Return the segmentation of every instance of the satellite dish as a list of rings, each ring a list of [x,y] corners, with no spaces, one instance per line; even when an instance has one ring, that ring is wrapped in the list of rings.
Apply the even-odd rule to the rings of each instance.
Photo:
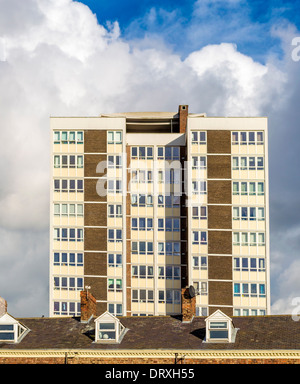
[[[192,285],[190,286],[189,287],[189,293],[191,297],[194,297],[195,295],[195,289]]]

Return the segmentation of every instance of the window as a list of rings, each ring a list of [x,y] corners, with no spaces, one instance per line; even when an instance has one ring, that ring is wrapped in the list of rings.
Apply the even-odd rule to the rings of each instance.
[[[158,147],[157,150],[157,159],[160,160],[166,160],[171,161],[180,160],[180,147],[173,147],[168,146],[164,147]]]
[[[120,229],[108,229],[108,241],[111,242],[122,242],[122,230]]]
[[[179,232],[180,228],[180,219],[174,218],[159,218],[158,221],[158,231],[177,232]]]
[[[152,207],[153,205],[153,196],[149,194],[150,195],[142,194],[131,194],[131,205],[134,206],[138,206],[143,207],[147,206],[148,207]]]
[[[192,244],[207,244],[207,232],[205,231],[193,231],[192,234]]]
[[[114,303],[109,303],[108,306],[108,312],[115,316],[121,316],[122,314],[122,304]]]
[[[54,290],[60,290],[71,291],[82,290],[83,288],[83,278],[79,277],[71,277],[55,276],[54,279]]]
[[[83,253],[63,252],[54,252],[53,259],[53,264],[56,266],[73,266],[82,267],[83,265]]]
[[[179,184],[181,180],[181,170],[179,169],[169,168],[171,169],[159,170],[158,171],[158,183],[173,184]]]
[[[255,220],[265,220],[265,212],[263,207],[233,207],[233,220],[248,220],[252,221]]]
[[[209,324],[209,335],[210,339],[228,339],[228,323],[225,321],[220,321],[218,322],[214,321],[210,321]]]
[[[82,193],[83,191],[83,180],[77,179],[78,180],[69,179],[65,179],[59,180],[61,179],[55,179],[54,182],[54,192],[60,192],[67,193],[65,192],[73,193],[77,192],[78,193]]]
[[[95,320],[95,342],[106,343],[119,343],[122,339],[122,338],[126,331],[125,327],[121,324],[120,320],[116,318],[113,314],[107,311]],[[109,307],[112,309],[120,311],[120,307],[116,307],[121,304],[116,304],[115,308]]]
[[[237,331],[234,327],[231,319],[221,311],[217,310],[211,315],[205,319],[206,325],[206,337],[205,342],[234,342],[236,335]]]
[[[180,267],[178,266],[170,266],[166,265],[168,266],[159,266],[158,269],[158,278],[160,279],[175,280],[179,280],[180,278]]]
[[[29,332],[29,329],[24,325],[19,322],[7,313],[4,313],[0,318],[0,343],[16,343],[20,342],[23,337]]]
[[[263,170],[264,168],[264,158],[262,157],[246,157],[242,156],[244,157],[232,157],[232,169],[235,170]]]
[[[143,279],[147,278],[149,279],[153,279],[154,275],[153,266],[139,265],[140,266],[134,265],[132,267],[132,277],[135,278],[139,278]]]
[[[192,218],[194,219],[198,219],[202,220],[207,219],[207,207],[205,206],[193,206],[192,209]]]
[[[207,188],[206,181],[193,181],[192,179],[192,194],[201,194],[205,195],[207,192]]]
[[[266,296],[265,289],[265,284],[249,283],[235,283],[234,286],[234,296],[237,297],[249,297],[250,294],[251,296],[252,297],[264,297]]]
[[[118,155],[108,155],[108,168],[121,168],[122,166],[122,156]]]
[[[108,291],[111,292],[122,292],[122,279],[114,278],[109,278],[108,281]]]
[[[80,302],[75,302],[55,301],[54,304],[53,308],[54,312],[54,315],[65,316],[63,315],[72,316],[80,316],[81,312],[81,307]]]
[[[122,183],[121,179],[110,179],[107,181],[108,189],[108,193],[111,194],[117,194],[122,192]]]
[[[54,144],[75,144],[75,143],[79,144],[83,144],[83,131],[54,131],[54,135],[53,140],[54,140]]]
[[[130,184],[131,183],[153,183],[153,172],[152,170],[140,169],[138,170],[131,170]]]
[[[206,144],[206,132],[204,131],[192,131],[191,134],[192,140],[192,144],[197,144],[201,145]]]
[[[122,217],[122,205],[114,204],[109,204],[108,207],[108,217],[118,218]]]
[[[196,306],[196,316],[200,316],[207,317],[208,315],[208,308],[206,307],[202,307]]]
[[[263,196],[264,194],[264,182],[233,182],[232,186],[233,194],[234,195],[240,195],[259,196]]]
[[[158,205],[159,207],[174,208],[179,208],[180,206],[180,196],[175,194],[169,194],[167,195],[158,195]]]
[[[238,245],[249,246],[247,245],[256,246],[264,246],[265,244],[265,234],[263,233],[249,232],[241,232],[243,233],[238,232],[234,232],[233,235],[233,245]]]
[[[206,296],[208,293],[208,283],[205,281],[200,281],[202,282],[196,281],[194,281],[193,284],[194,288],[195,286],[195,291],[198,292],[199,295]]]
[[[181,294],[180,290],[178,290],[166,289],[165,291],[161,290],[158,291],[158,301],[159,303],[174,304],[180,304],[181,302]]]
[[[252,145],[256,144],[259,145],[263,144],[263,132],[249,131],[241,131],[239,132],[232,132],[232,144],[235,145],[239,145],[237,144],[244,145]]]
[[[83,168],[83,156],[81,155],[55,155],[54,158],[54,168]]]
[[[132,218],[131,221],[131,228],[132,230],[147,231],[152,231],[153,229],[153,219],[151,218],[146,218],[140,217],[142,218]]]
[[[154,301],[153,290],[141,289],[132,289],[132,302],[147,303],[153,303]]]
[[[206,156],[193,156],[192,159],[192,169],[206,169]]]
[[[180,242],[159,242],[158,245],[158,254],[161,255],[168,255],[179,256],[180,254]]]
[[[109,253],[108,256],[108,267],[118,267],[116,268],[122,267],[122,254],[113,254]]]
[[[196,270],[207,270],[207,257],[205,256],[194,256],[192,257],[193,261],[193,269]]]
[[[54,240],[57,241],[74,241],[79,242],[83,241],[83,229],[79,228],[54,228]]]
[[[134,159],[139,159],[143,160],[148,159],[153,159],[153,147],[132,147],[131,150],[131,158]]]
[[[82,217],[83,215],[83,204],[54,204],[54,215],[57,216],[67,216],[71,217],[73,216]]]
[[[153,242],[139,241],[132,241],[131,246],[131,250],[132,254],[142,254],[140,255],[149,254],[153,254]]]
[[[107,134],[107,138],[108,144],[122,144],[122,131],[108,131]]]

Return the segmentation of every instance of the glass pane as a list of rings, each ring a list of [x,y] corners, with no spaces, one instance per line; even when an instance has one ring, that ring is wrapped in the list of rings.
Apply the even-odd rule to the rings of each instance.
[[[83,206],[82,204],[78,204],[77,207],[77,213],[79,216],[83,215]],[[72,203],[70,206],[70,214],[72,209],[71,207]],[[74,208],[75,210],[75,205]]]
[[[68,208],[67,204],[62,204],[62,215],[67,215],[68,213]]]
[[[237,182],[233,182],[233,195],[238,195],[239,193],[239,183]]]
[[[210,328],[227,328],[227,322],[210,322]]]
[[[82,142],[83,140],[83,132],[77,132],[77,140],[78,142]]]
[[[255,195],[255,182],[250,182],[249,185],[249,191],[250,195]]]
[[[74,142],[75,142],[75,132],[69,132],[69,141]]]
[[[12,330],[14,329],[14,325],[12,324],[13,325],[7,324],[1,324],[0,327],[0,331],[7,331]]]
[[[232,132],[232,140],[234,144],[237,144],[238,142],[238,132]]]
[[[109,144],[110,143],[112,143],[114,139],[114,132],[108,132],[107,134]]]
[[[58,131],[56,132],[54,132],[54,141],[55,143],[59,143],[60,139],[60,132]]]
[[[115,131],[115,142],[117,143],[121,143],[122,141],[122,132],[117,131],[116,133]]]
[[[3,333],[0,333],[0,340],[14,340],[14,333],[12,332],[7,332]]]
[[[62,140],[64,143],[67,142],[68,138],[67,132],[62,132],[62,136],[61,134],[62,138]]]
[[[55,215],[59,215],[60,213],[60,205],[58,204],[54,204],[54,213]]]
[[[227,339],[228,337],[228,331],[224,330],[225,331],[213,330],[215,331],[210,331],[210,338],[215,339]]]
[[[115,339],[115,332],[111,332],[107,331],[109,332],[100,332],[99,334],[99,338],[102,339],[107,340],[111,339]]]

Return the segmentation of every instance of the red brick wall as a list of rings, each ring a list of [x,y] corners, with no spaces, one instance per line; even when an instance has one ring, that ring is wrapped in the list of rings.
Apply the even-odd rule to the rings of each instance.
[[[91,358],[66,357],[40,358],[21,358],[13,357],[1,358],[0,356],[0,364],[175,364],[175,358],[120,358],[116,357],[112,358],[99,358],[95,357]],[[300,364],[300,359],[262,359],[264,358],[256,359],[187,359],[178,359],[177,364]]]

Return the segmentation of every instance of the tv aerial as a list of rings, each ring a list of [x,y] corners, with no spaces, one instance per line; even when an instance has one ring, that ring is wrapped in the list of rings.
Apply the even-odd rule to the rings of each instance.
[[[188,289],[189,291],[189,293],[192,298],[196,296],[197,295],[199,295],[199,291],[195,289],[193,285],[190,285]]]

